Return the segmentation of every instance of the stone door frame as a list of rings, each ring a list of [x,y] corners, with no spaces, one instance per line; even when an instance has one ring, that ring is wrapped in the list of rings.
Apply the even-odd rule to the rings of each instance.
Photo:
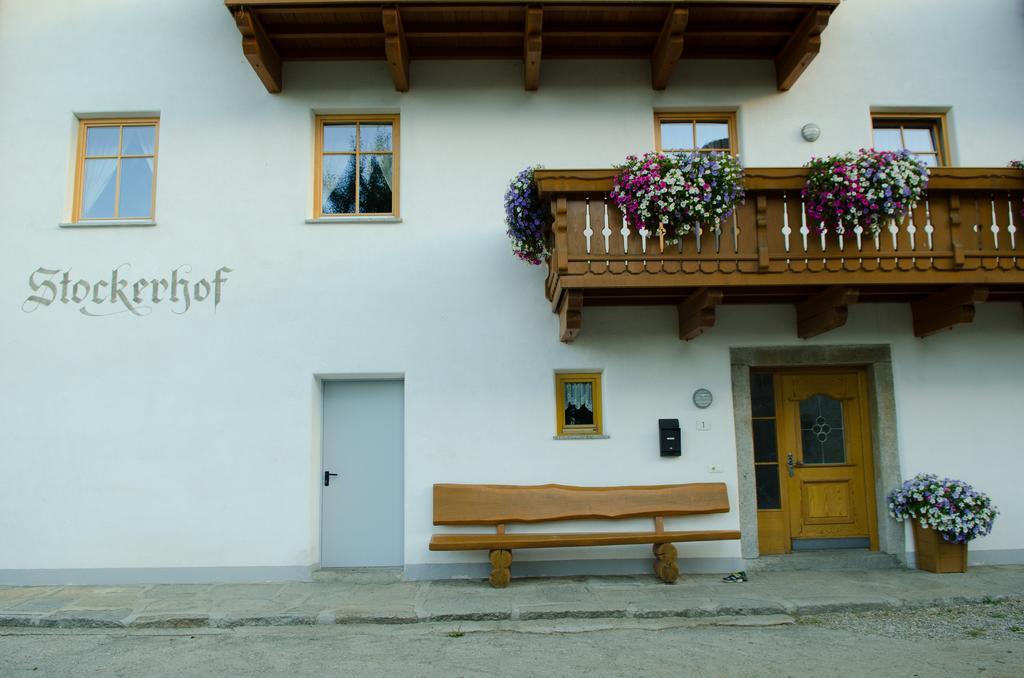
[[[879,550],[897,557],[902,562],[906,561],[904,527],[888,519],[886,494],[901,483],[891,353],[890,345],[847,345],[843,346],[791,346],[735,347],[730,350],[731,371],[737,458],[739,510],[741,534],[741,556],[746,559],[759,558],[757,511],[752,430],[751,426],[750,375],[751,368],[782,368],[855,366],[866,368],[868,383],[868,402],[873,460]]]

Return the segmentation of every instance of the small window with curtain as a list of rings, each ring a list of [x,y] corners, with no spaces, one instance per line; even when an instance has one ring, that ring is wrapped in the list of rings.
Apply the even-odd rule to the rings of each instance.
[[[944,116],[938,115],[873,114],[872,118],[873,128],[873,146],[876,150],[891,151],[908,150],[930,167],[943,166],[948,164],[945,134]]]
[[[602,435],[601,373],[556,373],[556,431],[558,436],[589,435]]]
[[[317,116],[316,123],[315,218],[373,216],[398,216],[399,117],[395,115],[365,115],[361,116]]]
[[[159,120],[155,118],[134,118],[130,119],[80,119],[73,215],[73,222],[83,224],[106,221],[148,221],[154,219]]]
[[[655,113],[655,132],[656,150],[665,153],[701,152],[706,153],[727,153],[735,155],[737,151],[735,115],[731,113]]]

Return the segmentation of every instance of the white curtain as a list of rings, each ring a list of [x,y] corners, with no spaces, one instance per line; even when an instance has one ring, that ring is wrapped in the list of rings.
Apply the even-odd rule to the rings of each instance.
[[[96,204],[115,175],[118,161],[113,159],[86,160],[85,169],[85,178],[82,191],[82,215],[88,217],[114,217],[113,213],[107,214],[95,214],[93,210]]]
[[[586,383],[567,383],[565,386],[565,401],[567,406],[571,405],[577,409],[579,409],[584,406],[593,413],[594,408],[592,384]]]

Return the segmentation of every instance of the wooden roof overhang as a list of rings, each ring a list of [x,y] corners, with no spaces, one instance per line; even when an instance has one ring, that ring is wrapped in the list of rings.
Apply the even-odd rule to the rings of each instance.
[[[387,60],[396,90],[407,91],[410,85],[409,61],[423,59],[512,59],[524,61],[524,88],[535,91],[539,86],[542,59],[645,59],[651,62],[651,80],[654,90],[665,89],[679,58],[774,60],[778,90],[789,90],[820,50],[821,35],[840,0],[560,0],[556,2],[517,0],[392,0],[381,2],[362,0],[224,0],[242,35],[243,52],[270,93],[283,90],[282,62],[309,60]]]

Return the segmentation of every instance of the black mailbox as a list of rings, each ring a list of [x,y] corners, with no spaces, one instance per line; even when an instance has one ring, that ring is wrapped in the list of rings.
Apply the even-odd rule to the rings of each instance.
[[[660,450],[661,456],[681,456],[681,431],[678,419],[659,419],[659,430]]]

